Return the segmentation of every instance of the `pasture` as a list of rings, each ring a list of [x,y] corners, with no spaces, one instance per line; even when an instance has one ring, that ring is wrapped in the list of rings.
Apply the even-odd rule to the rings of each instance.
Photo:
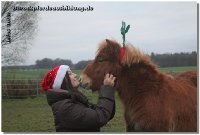
[[[48,105],[46,99],[45,95],[41,95],[37,97],[32,99],[33,98],[21,99],[2,99],[2,132],[55,132],[53,116],[51,109]],[[123,115],[123,105],[122,105],[118,96],[116,92],[116,113],[114,118],[105,126],[100,130],[103,132],[125,132],[125,123]],[[25,70],[27,71],[21,70],[10,71],[6,70],[2,71],[2,80],[7,79],[36,79],[41,80],[41,79],[45,74],[48,70],[39,69],[37,70]],[[166,72],[170,73],[174,73],[191,70],[197,70],[197,68],[195,67],[175,67],[171,68],[160,68],[160,70]],[[84,94],[88,97],[90,102],[96,103],[98,98],[98,94],[97,93],[93,93],[90,91],[82,90]],[[82,70],[72,70],[79,75],[81,71]]]
[[[2,102],[2,132],[55,132],[53,115],[51,109],[47,103],[46,98],[45,96],[41,96],[33,99],[30,98],[26,99],[3,99]],[[109,122],[108,122],[106,126],[102,128],[101,132],[124,132],[125,130],[125,123],[123,119],[123,112],[122,105],[117,95],[116,96],[116,114],[114,118]],[[98,95],[99,94],[95,93],[93,95],[91,91],[87,91],[83,92],[85,93],[91,102],[96,103],[97,101]]]

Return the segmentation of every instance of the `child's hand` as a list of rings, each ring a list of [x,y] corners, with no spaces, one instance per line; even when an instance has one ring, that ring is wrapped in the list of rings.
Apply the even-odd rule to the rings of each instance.
[[[115,77],[111,74],[106,74],[104,78],[104,85],[108,85],[113,87],[115,82],[114,82],[116,78],[117,77]]]

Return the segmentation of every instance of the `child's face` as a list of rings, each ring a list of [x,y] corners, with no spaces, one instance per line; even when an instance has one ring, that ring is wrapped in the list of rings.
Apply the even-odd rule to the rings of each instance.
[[[77,78],[77,75],[74,73],[69,69],[67,72],[68,72],[71,82],[73,87],[78,87],[80,83]]]

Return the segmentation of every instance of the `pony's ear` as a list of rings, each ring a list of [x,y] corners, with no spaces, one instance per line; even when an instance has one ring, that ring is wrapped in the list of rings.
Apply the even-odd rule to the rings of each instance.
[[[112,40],[106,39],[106,43],[108,44],[112,44],[114,42],[110,41]]]

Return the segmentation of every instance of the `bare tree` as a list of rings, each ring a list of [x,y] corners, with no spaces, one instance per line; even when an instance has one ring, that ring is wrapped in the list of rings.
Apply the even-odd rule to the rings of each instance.
[[[37,29],[38,12],[28,11],[29,10],[17,11],[13,11],[14,7],[25,7],[25,8],[37,6],[39,2],[19,2],[5,1],[1,3],[1,13],[2,33],[1,37],[2,57],[2,64],[7,65],[15,65],[24,62],[26,58],[31,45],[31,41],[32,41],[36,33]]]

